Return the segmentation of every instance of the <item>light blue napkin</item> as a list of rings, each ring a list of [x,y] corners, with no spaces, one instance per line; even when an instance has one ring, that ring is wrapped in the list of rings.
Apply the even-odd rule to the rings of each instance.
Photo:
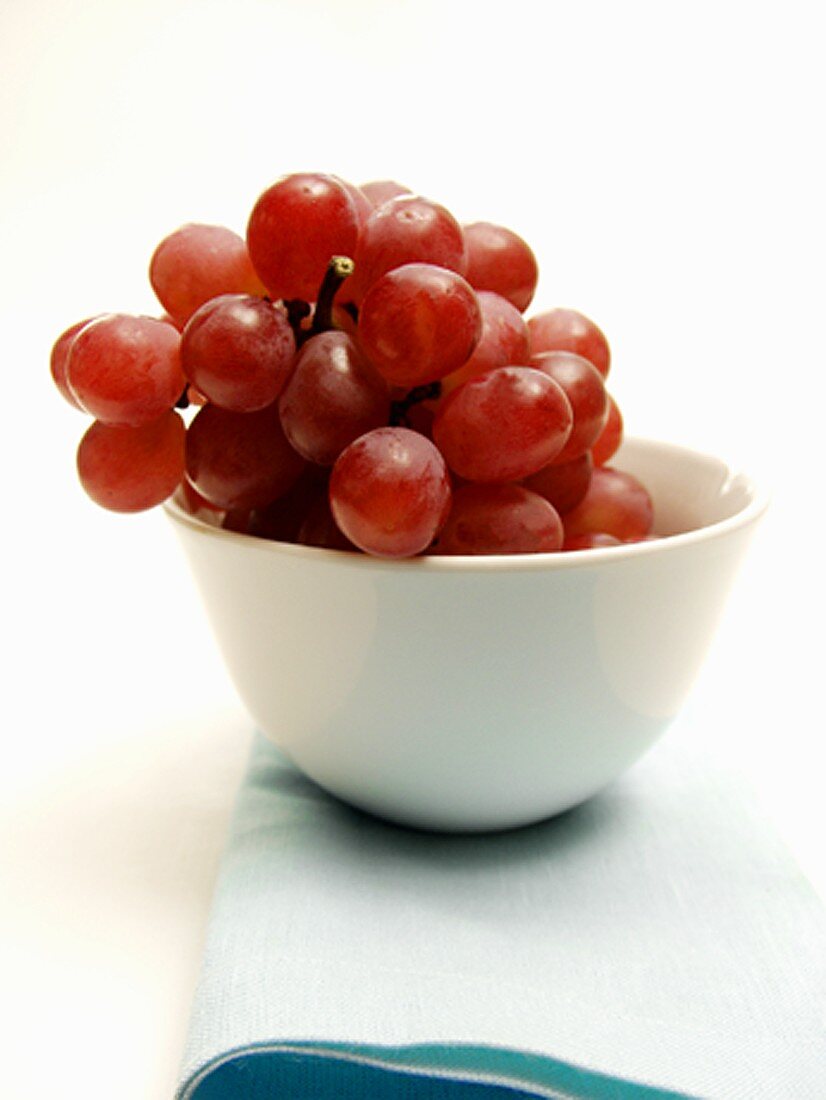
[[[298,774],[264,738],[256,738],[218,884],[178,1100],[356,1100],[493,1100],[533,1097],[660,1100],[677,1095],[725,1100],[823,1100],[826,1095],[826,919],[823,906],[731,774],[709,771],[689,738],[667,738],[627,775],[590,803],[542,825],[489,837],[434,836],[390,826],[341,805]]]

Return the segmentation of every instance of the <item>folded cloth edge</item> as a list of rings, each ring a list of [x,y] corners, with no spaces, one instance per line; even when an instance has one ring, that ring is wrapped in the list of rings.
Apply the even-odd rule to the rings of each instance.
[[[542,1054],[510,1048],[461,1044],[421,1044],[393,1047],[389,1046],[276,1041],[245,1046],[224,1052],[194,1071],[176,1092],[176,1100],[198,1100],[204,1085],[220,1073],[245,1072],[254,1074],[256,1061],[266,1062],[268,1069],[267,1080],[274,1096],[279,1070],[289,1073],[297,1068],[295,1059],[302,1058],[301,1075],[309,1078],[323,1063],[348,1064],[379,1072],[377,1075],[418,1077],[441,1083],[445,1090],[438,1095],[452,1096],[451,1086],[480,1086],[474,1092],[489,1094],[493,1090],[503,1097],[528,1097],[546,1100],[698,1100],[687,1094],[605,1074]],[[220,1089],[209,1093],[209,1100],[225,1095]],[[320,1100],[328,1094],[314,1089],[312,1095]],[[336,1096],[346,1095],[338,1082]],[[405,1095],[411,1095],[409,1079]],[[378,1099],[378,1091],[370,1090]]]

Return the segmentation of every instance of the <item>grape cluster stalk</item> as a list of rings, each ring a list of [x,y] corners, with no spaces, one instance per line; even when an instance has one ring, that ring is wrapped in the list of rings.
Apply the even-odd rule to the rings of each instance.
[[[356,185],[329,174],[297,173],[281,176],[255,199],[244,236],[222,226],[188,223],[163,238],[150,257],[149,280],[160,305],[157,317],[116,313],[92,315],[66,328],[53,345],[50,367],[55,386],[69,405],[92,418],[77,449],[79,483],[96,503],[115,512],[139,512],[174,498],[179,506],[209,523],[253,537],[383,557],[549,553],[615,546],[654,537],[651,496],[638,480],[610,465],[623,437],[623,415],[606,386],[612,359],[607,338],[594,321],[577,310],[560,306],[526,317],[538,284],[538,262],[528,243],[509,228],[485,221],[462,225],[446,207],[390,179]]]

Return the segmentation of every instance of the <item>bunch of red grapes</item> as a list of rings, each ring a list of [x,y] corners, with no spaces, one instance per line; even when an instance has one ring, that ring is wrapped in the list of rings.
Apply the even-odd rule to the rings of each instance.
[[[127,513],[156,506],[174,494],[183,507],[215,524],[265,538],[397,558],[424,554],[506,554],[581,549],[651,538],[652,504],[646,489],[633,477],[608,465],[622,438],[622,417],[604,385],[610,362],[609,345],[597,325],[577,311],[559,308],[524,319],[539,277],[536,259],[527,243],[510,230],[484,221],[463,226],[442,206],[387,180],[356,186],[323,173],[285,175],[258,197],[244,239],[224,227],[189,224],[164,239],[152,255],[149,275],[165,316],[104,315],[76,323],[58,338],[50,357],[53,379],[68,402],[95,418],[80,442],[77,463],[81,484],[97,504]]]

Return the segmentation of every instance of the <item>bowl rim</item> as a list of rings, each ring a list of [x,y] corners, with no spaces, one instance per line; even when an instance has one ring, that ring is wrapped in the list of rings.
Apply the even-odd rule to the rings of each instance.
[[[690,546],[710,542],[755,523],[769,506],[769,496],[739,465],[735,465],[718,456],[680,444],[641,437],[627,437],[623,444],[664,453],[721,464],[726,473],[724,486],[738,480],[746,491],[746,504],[732,515],[704,526],[646,541],[623,543],[617,546],[540,553],[485,555],[423,555],[401,559],[385,558],[373,555],[276,541],[226,529],[207,522],[188,512],[171,497],[161,506],[171,521],[206,536],[271,555],[301,558],[318,563],[325,561],[348,567],[430,573],[539,571],[593,568],[609,562],[613,564],[648,555],[662,555]]]

